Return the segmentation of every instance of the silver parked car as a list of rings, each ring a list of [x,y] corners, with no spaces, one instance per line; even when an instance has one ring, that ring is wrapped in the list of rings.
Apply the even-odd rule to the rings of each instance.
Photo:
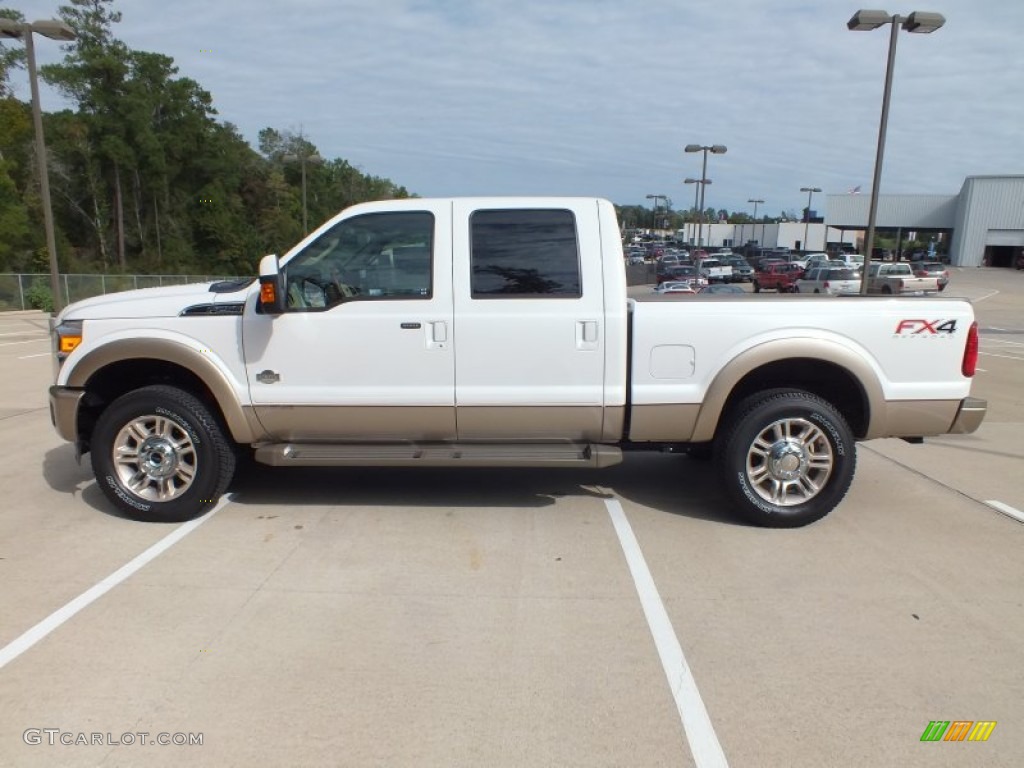
[[[799,293],[823,293],[831,295],[854,295],[860,292],[861,282],[860,273],[854,269],[823,266],[811,268],[801,278],[796,281],[794,290]]]

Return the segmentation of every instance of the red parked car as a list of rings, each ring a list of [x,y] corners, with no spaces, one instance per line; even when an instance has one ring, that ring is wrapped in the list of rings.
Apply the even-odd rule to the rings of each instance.
[[[799,264],[788,262],[764,262],[756,273],[753,282],[754,293],[763,290],[775,290],[779,292],[794,292],[796,282],[803,274],[804,270]]]

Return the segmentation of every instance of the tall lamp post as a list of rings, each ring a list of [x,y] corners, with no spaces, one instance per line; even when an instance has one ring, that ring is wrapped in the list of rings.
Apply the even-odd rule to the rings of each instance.
[[[22,23],[0,17],[0,37],[23,39],[25,46],[31,93],[32,109],[40,183],[40,193],[43,210],[44,226],[48,252],[54,316],[63,306],[55,239],[55,231],[51,203],[45,145],[33,41],[33,32],[55,40],[66,41],[74,40],[76,36],[70,26],[58,20],[41,20],[29,23]]]
[[[887,11],[862,9],[857,11],[846,24],[850,31],[871,31],[887,24],[891,26],[885,79],[869,211],[868,228],[862,276],[861,294],[866,295],[868,291],[868,276],[874,243],[880,180],[883,160],[896,47],[899,24],[907,31],[914,33],[931,33],[944,26],[945,20],[941,14],[928,12],[911,12],[909,16],[891,15]]]
[[[698,219],[699,225],[698,236],[696,246],[699,249],[702,245],[703,212],[702,210],[704,198],[704,186],[712,183],[712,180],[707,178],[696,179],[687,177],[684,181],[685,184],[694,184],[698,186],[695,189],[695,206],[698,210]]]
[[[758,204],[763,204],[765,201],[762,199],[748,199],[748,203],[754,203],[753,224],[756,225],[757,214],[757,210]],[[762,239],[759,243],[760,246],[763,246],[763,239],[764,227],[762,227]],[[753,235],[753,228],[752,233]]]
[[[809,228],[812,198],[813,193],[822,191],[822,188],[812,187],[802,187],[799,191],[808,193],[808,202],[805,215],[805,230],[803,244],[804,255],[809,250],[808,245],[808,232]]]
[[[301,182],[302,204],[303,224],[304,236],[309,234],[307,211],[307,180],[306,167],[307,163],[314,165],[321,165],[324,161],[320,155],[314,153],[297,155],[293,154],[285,155],[283,159],[286,162],[299,162],[301,167]]]
[[[652,236],[653,234],[653,229],[658,229],[657,223],[658,201],[661,200],[665,201],[667,206],[668,197],[664,195],[654,194],[647,194],[646,199],[654,200],[653,205],[654,226],[652,228]]]
[[[689,144],[684,147],[684,152],[688,153],[703,152],[703,157],[702,174],[700,182],[700,221],[698,241],[698,248],[701,244],[704,215],[704,192],[706,185],[711,182],[706,177],[708,151],[714,154],[723,154],[727,152],[727,148],[723,145],[703,145]]]

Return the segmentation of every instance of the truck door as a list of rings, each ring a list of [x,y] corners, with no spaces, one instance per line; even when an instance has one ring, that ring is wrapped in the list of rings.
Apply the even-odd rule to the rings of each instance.
[[[606,334],[599,219],[597,201],[516,201],[489,200],[487,205],[456,200],[453,207],[453,278],[456,324],[456,411],[459,440],[550,439],[599,440],[602,431]]]
[[[243,323],[243,344],[248,382],[256,416],[268,432],[278,440],[406,440],[450,440],[455,438],[454,375],[451,270],[451,205],[450,201],[417,201],[363,205],[331,223],[281,265],[287,308],[280,316],[256,315],[250,302]]]

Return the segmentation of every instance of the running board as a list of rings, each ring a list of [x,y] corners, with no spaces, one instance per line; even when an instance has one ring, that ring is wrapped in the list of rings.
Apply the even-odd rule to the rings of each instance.
[[[622,450],[615,446],[568,443],[525,443],[503,444],[453,443],[351,444],[288,443],[265,445],[255,450],[255,461],[272,466],[465,466],[488,467],[608,467],[622,462]]]

